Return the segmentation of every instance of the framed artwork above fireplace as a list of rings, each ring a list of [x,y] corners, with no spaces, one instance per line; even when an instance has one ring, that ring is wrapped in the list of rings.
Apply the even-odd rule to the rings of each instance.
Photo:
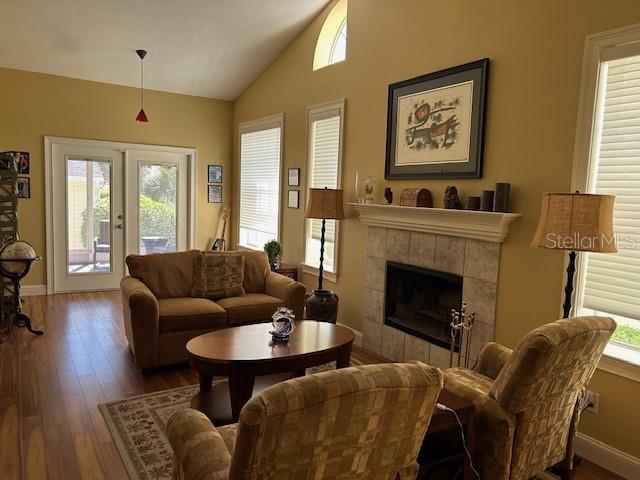
[[[483,146],[487,85],[489,58],[477,61],[389,85],[385,179],[471,178],[480,178],[482,174]]]

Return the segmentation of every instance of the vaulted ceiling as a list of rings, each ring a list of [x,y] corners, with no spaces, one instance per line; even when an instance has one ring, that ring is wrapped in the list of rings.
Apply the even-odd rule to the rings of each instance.
[[[257,77],[327,4],[327,0],[0,0],[0,66],[129,86],[139,86],[139,60],[135,52],[139,47],[150,52],[145,60],[145,88],[222,99],[234,99]]]

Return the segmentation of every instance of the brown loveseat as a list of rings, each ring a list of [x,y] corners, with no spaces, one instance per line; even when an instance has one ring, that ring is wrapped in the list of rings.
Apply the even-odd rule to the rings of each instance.
[[[305,286],[285,276],[271,272],[266,254],[262,252],[244,251],[235,252],[244,256],[244,272],[243,287],[246,293],[242,296],[213,300],[190,297],[194,280],[194,264],[199,251],[193,250],[185,252],[127,256],[127,263],[131,276],[124,277],[120,283],[122,295],[125,332],[137,366],[142,369],[178,363],[187,361],[186,342],[195,336],[214,330],[243,324],[267,322],[276,308],[284,305],[293,309],[297,318],[303,318]]]

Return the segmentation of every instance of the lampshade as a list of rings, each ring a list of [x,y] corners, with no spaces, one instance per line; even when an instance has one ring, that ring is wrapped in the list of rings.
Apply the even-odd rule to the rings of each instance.
[[[345,218],[343,208],[343,191],[338,189],[327,189],[329,188],[319,189],[313,188],[309,190],[308,200],[305,218],[320,219],[334,219],[339,220]]]
[[[613,230],[613,209],[615,196],[577,193],[545,193],[542,197],[542,206],[538,225],[531,246],[545,248],[575,251],[583,251],[613,253],[617,251]]]

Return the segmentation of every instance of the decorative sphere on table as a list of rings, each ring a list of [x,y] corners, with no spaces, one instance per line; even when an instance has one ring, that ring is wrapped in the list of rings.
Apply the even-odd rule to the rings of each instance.
[[[25,262],[17,261],[13,262],[7,260],[12,260],[16,259],[23,260],[35,260],[37,257],[36,253],[33,247],[26,241],[16,240],[5,245],[0,251],[0,260],[2,260],[2,268],[10,273],[19,274],[23,273],[27,269],[27,265]]]

